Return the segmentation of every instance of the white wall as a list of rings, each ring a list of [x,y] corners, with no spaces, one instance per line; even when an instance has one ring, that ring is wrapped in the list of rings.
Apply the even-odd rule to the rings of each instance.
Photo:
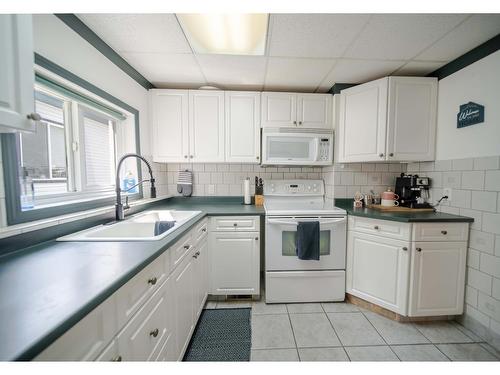
[[[439,81],[438,118],[436,156],[436,160],[444,160],[473,157],[493,156],[500,155],[500,50]],[[463,128],[457,130],[456,118],[460,105],[471,101],[485,106],[485,122],[483,123]]]

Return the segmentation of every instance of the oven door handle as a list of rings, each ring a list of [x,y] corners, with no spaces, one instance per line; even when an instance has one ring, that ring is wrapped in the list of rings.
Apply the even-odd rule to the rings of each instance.
[[[298,221],[319,221],[320,225],[325,224],[336,224],[347,221],[346,220],[346,218],[326,219],[316,219],[318,220],[312,219],[308,219],[292,221],[288,221],[277,219],[269,219],[271,218],[267,219],[267,222],[271,224],[286,225],[298,225]]]

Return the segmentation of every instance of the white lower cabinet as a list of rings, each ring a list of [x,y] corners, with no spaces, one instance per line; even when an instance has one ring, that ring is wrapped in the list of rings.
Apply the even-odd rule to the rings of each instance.
[[[104,302],[98,306],[35,358],[35,360],[56,361],[65,360],[78,361],[174,361],[182,359],[207,297],[209,281],[208,220],[203,219],[161,255],[154,260]]]
[[[232,217],[218,217],[212,219],[211,227],[221,231],[211,231],[210,235],[210,294],[219,295],[241,295],[245,294],[258,295],[260,292],[259,282],[260,264],[260,233],[257,231],[242,231],[238,224],[244,222],[248,228],[259,228],[259,217],[248,217],[244,218]]]
[[[347,292],[366,300],[403,315],[406,314],[409,265],[409,243],[402,241],[349,231],[348,240],[347,267]]]
[[[415,242],[412,248],[412,262],[409,293],[409,316],[457,315],[463,313],[465,275],[466,269],[466,253],[467,247],[466,242]]]
[[[452,315],[463,314],[466,264],[466,258],[468,223],[416,223],[412,224],[362,218],[358,218],[349,221],[346,276],[346,289],[348,293],[402,315],[412,317]],[[404,241],[391,238],[394,231],[388,232],[380,231],[377,235],[365,233],[365,228],[376,225],[380,228],[385,228],[388,222],[393,229],[400,225],[403,232],[408,233],[408,240]],[[404,229],[410,224],[410,232]],[[452,241],[448,239],[460,239],[463,241]],[[417,237],[421,241],[414,241]]]

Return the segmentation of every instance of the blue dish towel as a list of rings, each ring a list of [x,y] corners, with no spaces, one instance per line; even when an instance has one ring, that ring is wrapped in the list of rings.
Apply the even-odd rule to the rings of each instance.
[[[170,229],[175,225],[175,221],[156,221],[155,224],[154,232],[154,236],[157,236],[165,232]]]
[[[296,238],[296,253],[299,259],[304,260],[320,260],[320,225],[318,221],[313,221],[311,222],[298,222]]]

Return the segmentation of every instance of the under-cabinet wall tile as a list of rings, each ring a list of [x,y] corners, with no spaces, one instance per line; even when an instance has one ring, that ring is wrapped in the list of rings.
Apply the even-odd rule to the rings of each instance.
[[[467,270],[467,284],[489,295],[491,294],[492,290],[492,276],[486,274],[472,268],[468,267]]]
[[[495,170],[493,171],[486,171],[485,174],[485,190],[490,191],[500,191],[500,170]]]
[[[468,248],[467,255],[467,265],[477,270],[479,270],[480,264],[480,252],[477,250],[470,248]]]
[[[478,310],[492,318],[500,322],[500,302],[489,295],[479,292],[478,299]]]
[[[491,254],[494,254],[494,241],[495,239],[493,234],[476,230],[471,229],[470,232],[469,242],[469,246],[477,250]]]
[[[480,190],[484,189],[485,171],[466,171],[462,172],[461,181],[461,189]]]
[[[435,170],[435,166],[433,161],[432,163],[431,161],[429,162],[420,162],[420,172],[430,172]]]
[[[478,210],[464,208],[460,208],[460,215],[470,217],[474,219],[474,222],[470,223],[470,228],[472,229],[481,230],[482,226],[481,227],[482,221],[482,211]],[[474,196],[473,194],[472,201],[472,206],[474,209]]]
[[[465,208],[470,208],[471,206],[471,191],[468,190],[454,189],[452,191],[452,200],[450,201],[450,205],[454,207]]]
[[[447,171],[451,171],[452,169],[452,160],[438,160],[434,162],[434,171],[443,171],[441,172]]]
[[[377,163],[375,169],[375,171],[380,172],[387,172],[389,171],[389,167],[388,164],[382,163]]]
[[[500,157],[498,156],[493,156],[491,157],[485,157],[475,158],[473,164],[473,169],[476,170],[495,170],[500,168],[499,161]]]
[[[473,159],[471,158],[466,158],[464,159],[456,159],[452,160],[452,169],[455,170],[464,171],[473,169]]]
[[[442,178],[443,178],[442,182],[442,186],[445,188],[460,188],[461,184],[461,173],[459,172],[443,172]]]
[[[496,214],[485,212],[483,215],[482,230],[488,232],[498,234],[500,234],[500,214]]]
[[[469,286],[466,286],[465,291],[465,302],[471,306],[477,308],[478,300],[478,290],[473,288]]]
[[[500,257],[497,257],[493,255],[485,254],[481,254],[480,259],[480,271],[492,276],[499,278],[500,278]]]
[[[371,172],[375,171],[378,164],[372,163],[363,163],[362,166],[362,171],[365,172]]]
[[[496,212],[497,208],[497,192],[481,191],[472,191],[472,200],[471,207],[476,210],[494,212]]]

